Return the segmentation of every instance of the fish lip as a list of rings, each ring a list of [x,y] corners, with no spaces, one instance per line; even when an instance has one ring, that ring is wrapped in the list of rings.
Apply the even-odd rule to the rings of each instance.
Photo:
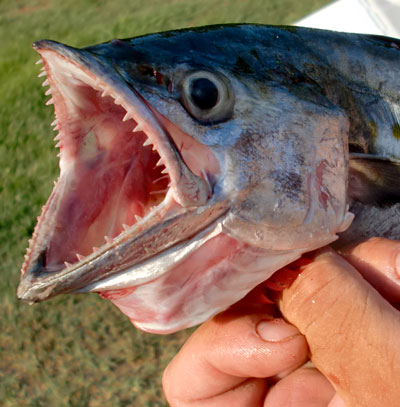
[[[105,90],[109,85],[120,99],[121,105],[125,108],[124,101],[129,107],[139,110],[143,110],[134,117],[146,118],[148,126],[153,126],[158,131],[164,144],[157,148],[159,155],[163,158],[170,156],[168,163],[173,168],[168,168],[171,182],[175,184],[175,188],[171,187],[169,191],[177,192],[171,199],[180,206],[182,214],[191,213],[193,208],[204,207],[212,194],[209,183],[192,173],[183,160],[173,142],[166,137],[162,138],[164,133],[162,127],[152,111],[140,100],[138,92],[133,93],[131,85],[127,85],[117,74],[111,76],[108,69],[96,56],[85,50],[79,50],[50,40],[42,40],[34,43],[33,47],[41,54],[53,51],[70,62],[86,73],[93,75],[96,81],[100,78],[103,82]],[[28,249],[26,260],[21,271],[22,276],[17,292],[18,298],[32,303],[44,300],[61,293],[75,291],[93,282],[84,278],[86,263],[82,266],[80,261],[74,264],[72,269],[63,268],[55,272],[44,272],[39,261],[44,249],[42,242],[36,242],[34,233],[33,242]],[[194,188],[199,187],[194,200],[189,191],[181,191],[180,185],[183,177]],[[29,269],[29,263],[33,263],[33,267]],[[223,213],[228,206],[224,205]],[[37,245],[38,253],[34,254]],[[109,273],[104,277],[107,277],[114,273]],[[96,278],[97,282],[103,278]],[[185,240],[184,235],[180,241]]]

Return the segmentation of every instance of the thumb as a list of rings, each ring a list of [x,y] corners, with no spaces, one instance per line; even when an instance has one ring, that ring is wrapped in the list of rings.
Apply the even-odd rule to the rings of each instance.
[[[400,313],[387,302],[347,261],[331,250],[325,250],[318,255],[314,262],[307,266],[292,285],[282,293],[279,306],[286,319],[298,328],[308,341],[312,360],[317,368],[329,379],[347,406],[399,406],[400,388],[398,381],[400,372]],[[389,264],[382,264],[382,268],[388,269]]]

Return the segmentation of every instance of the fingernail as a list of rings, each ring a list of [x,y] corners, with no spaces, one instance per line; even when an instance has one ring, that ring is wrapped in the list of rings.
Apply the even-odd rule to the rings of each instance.
[[[273,320],[264,320],[258,323],[256,329],[258,334],[263,340],[271,342],[277,342],[284,341],[294,336],[299,334],[299,331],[293,326],[287,323],[280,319],[275,319]]]

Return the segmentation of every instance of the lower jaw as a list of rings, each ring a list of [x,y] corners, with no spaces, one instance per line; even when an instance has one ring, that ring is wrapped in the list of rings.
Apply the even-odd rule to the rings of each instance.
[[[235,239],[220,231],[161,276],[147,283],[134,287],[116,298],[108,297],[107,293],[102,293],[103,297],[109,298],[131,321],[138,328],[144,331],[160,334],[167,334],[199,324],[238,301],[259,284],[266,280],[276,271],[299,257],[301,253],[294,251],[290,253],[273,252],[256,248]]]

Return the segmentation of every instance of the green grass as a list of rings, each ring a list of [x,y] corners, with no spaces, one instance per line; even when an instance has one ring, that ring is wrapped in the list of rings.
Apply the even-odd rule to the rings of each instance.
[[[109,303],[94,295],[64,296],[46,303],[29,306],[16,300],[15,293],[19,277],[19,268],[37,216],[51,189],[58,172],[52,132],[49,125],[52,120],[52,110],[44,106],[45,98],[37,76],[39,69],[34,63],[39,57],[31,50],[31,44],[35,39],[48,38],[79,47],[105,41],[115,37],[125,38],[156,31],[198,25],[229,22],[250,22],[280,24],[288,24],[326,3],[326,0],[172,0],[115,0],[111,1],[91,0],[34,0],[28,1],[0,0],[0,11],[0,248],[1,268],[0,291],[1,297],[0,324],[0,404],[5,407],[24,406],[34,407],[45,406],[118,406],[153,407],[167,405],[161,393],[160,382],[162,370],[188,335],[188,331],[162,337],[139,332]]]

